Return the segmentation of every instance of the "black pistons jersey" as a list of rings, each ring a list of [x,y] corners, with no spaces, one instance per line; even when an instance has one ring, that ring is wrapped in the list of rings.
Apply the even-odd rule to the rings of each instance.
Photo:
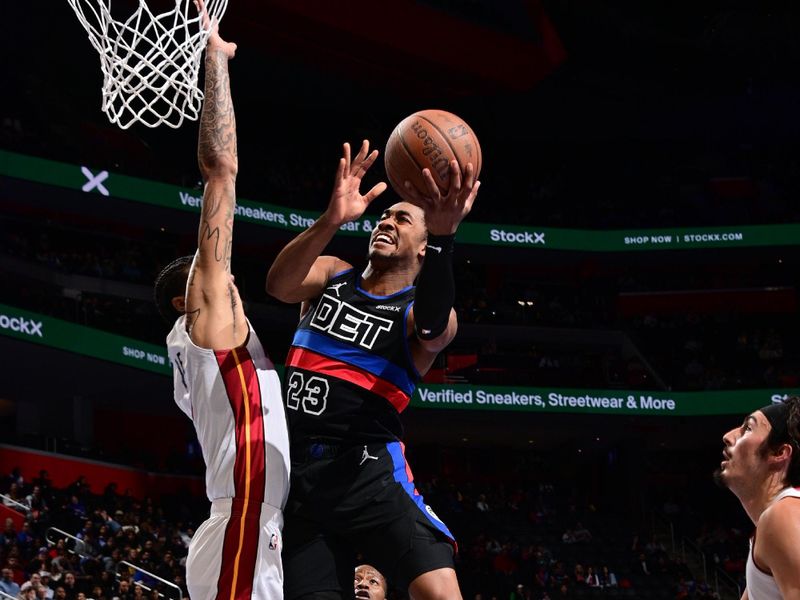
[[[413,303],[415,287],[411,286],[389,296],[375,296],[360,289],[360,276],[353,268],[333,276],[319,297],[313,300],[296,331],[286,363],[284,395],[293,443],[311,438],[321,438],[348,442],[393,441],[402,438],[402,428],[399,415],[407,406],[420,378],[413,364],[408,343],[407,316]]]

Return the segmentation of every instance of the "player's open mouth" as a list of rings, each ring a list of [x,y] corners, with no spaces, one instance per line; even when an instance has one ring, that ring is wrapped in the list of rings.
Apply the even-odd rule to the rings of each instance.
[[[355,594],[355,598],[360,599],[364,599],[369,600],[370,596],[368,590],[357,590]]]
[[[394,245],[395,243],[394,239],[390,235],[383,233],[378,233],[373,239],[373,243],[383,243],[387,244]]]

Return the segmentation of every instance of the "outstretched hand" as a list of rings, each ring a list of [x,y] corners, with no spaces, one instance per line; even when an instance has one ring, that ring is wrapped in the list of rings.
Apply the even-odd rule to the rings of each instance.
[[[372,201],[386,190],[387,186],[386,182],[381,182],[372,187],[365,195],[361,195],[360,188],[363,177],[374,162],[379,154],[377,150],[369,151],[369,140],[364,140],[358,153],[351,162],[351,151],[349,143],[343,144],[343,156],[340,160],[335,178],[333,191],[325,215],[330,221],[338,226],[356,220],[361,216]]]
[[[220,36],[218,31],[219,27],[219,22],[215,19],[212,20],[209,16],[203,0],[194,0],[194,3],[201,16],[202,25],[203,29],[210,32],[207,44],[207,51],[218,50],[222,51],[228,59],[233,58],[237,48],[237,44],[224,41]]]
[[[406,195],[409,200],[424,210],[427,230],[433,235],[451,235],[455,233],[460,223],[470,211],[477,195],[481,182],[475,180],[474,168],[472,162],[466,165],[463,181],[461,172],[457,160],[451,160],[449,167],[449,187],[447,192],[444,196],[428,168],[423,169],[422,173],[426,188],[426,194],[420,193],[409,180],[404,183]]]

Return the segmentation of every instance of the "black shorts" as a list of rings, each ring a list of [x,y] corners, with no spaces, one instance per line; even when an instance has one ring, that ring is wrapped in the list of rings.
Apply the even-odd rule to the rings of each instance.
[[[340,446],[318,443],[292,447],[292,465],[290,494],[284,514],[283,553],[285,600],[291,600],[314,592],[331,591],[345,593],[352,598],[355,555],[360,552],[366,562],[374,566],[393,584],[404,588],[419,575],[439,568],[452,567],[455,543],[452,535],[414,488],[413,477],[404,457],[402,443],[392,442],[353,446]]]

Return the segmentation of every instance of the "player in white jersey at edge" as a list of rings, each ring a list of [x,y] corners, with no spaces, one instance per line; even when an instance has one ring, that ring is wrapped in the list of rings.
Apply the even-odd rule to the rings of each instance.
[[[747,416],[741,426],[730,431],[723,436],[723,461],[714,475],[717,482],[733,491],[757,529],[751,539],[746,571],[747,586],[741,600],[800,600],[800,397],[792,396],[781,402],[766,406]]]
[[[245,315],[230,269],[237,169],[236,126],[229,85],[228,62],[237,47],[222,40],[214,27],[206,49],[205,99],[200,123],[198,162],[205,183],[196,254],[176,260],[162,271],[155,283],[156,302],[163,317],[175,325],[167,338],[169,356],[173,366],[175,401],[194,423],[206,466],[206,491],[212,503],[210,517],[198,528],[190,544],[186,567],[188,592],[192,600],[277,600],[283,597],[282,543],[283,509],[288,493],[289,464],[287,428],[278,376]]]

